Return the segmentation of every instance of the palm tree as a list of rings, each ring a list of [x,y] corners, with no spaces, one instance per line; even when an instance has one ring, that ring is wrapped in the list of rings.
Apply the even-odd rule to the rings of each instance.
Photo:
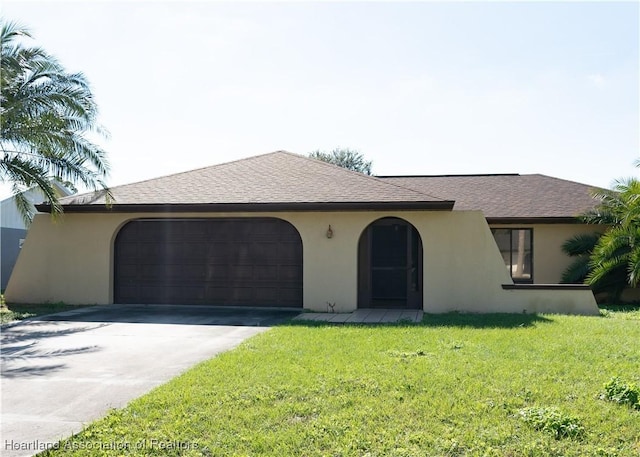
[[[18,208],[26,220],[31,220],[34,209],[23,194],[27,189],[35,187],[40,189],[52,207],[52,214],[59,214],[63,211],[51,182],[55,180],[81,184],[93,190],[103,190],[110,200],[110,194],[103,180],[107,176],[108,168],[105,151],[87,139],[87,133],[107,134],[97,123],[97,106],[85,76],[81,73],[69,74],[58,61],[39,47],[27,47],[20,41],[31,36],[27,30],[13,23],[0,19],[1,28],[0,34],[0,144],[0,182],[10,183]]]
[[[617,301],[626,287],[637,287],[640,282],[640,181],[635,178],[617,181],[612,190],[600,189],[592,194],[599,202],[593,209],[585,213],[581,218],[584,223],[607,226],[608,230],[603,233],[581,234],[568,239],[562,246],[562,251],[575,259],[564,272],[562,279],[562,283],[585,283],[591,285],[595,293],[606,292],[610,301]],[[640,168],[640,160],[636,160],[634,164]]]
[[[563,243],[562,248],[563,252],[574,259],[572,263],[565,269],[562,276],[561,283],[572,284],[588,283],[589,276],[592,271],[591,261],[594,250],[603,233],[595,232],[576,235]],[[596,294],[605,293],[610,301],[616,301],[627,286],[627,279],[624,267],[618,267],[596,282],[591,284],[593,292]]]
[[[584,283],[591,270],[589,265],[591,256],[601,234],[597,232],[589,233],[575,235],[564,242],[561,247],[562,251],[568,256],[573,258],[573,262],[567,267],[562,276],[561,283],[570,284],[577,284]]]
[[[592,284],[598,284],[616,272],[624,271],[627,285],[635,288],[640,282],[640,180],[633,178],[616,182],[613,191],[603,191],[595,195],[602,200],[597,209],[601,210],[599,215],[596,210],[589,215],[594,221],[603,220],[613,220],[613,225],[599,239],[593,250],[589,265],[591,269],[587,277],[587,283]]]

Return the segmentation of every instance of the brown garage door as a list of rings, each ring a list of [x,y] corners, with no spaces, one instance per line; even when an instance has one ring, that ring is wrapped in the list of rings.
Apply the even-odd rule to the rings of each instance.
[[[138,220],[127,223],[120,231],[115,242],[114,298],[116,303],[208,304],[217,305],[302,307],[302,242],[296,229],[290,223],[274,218]]]

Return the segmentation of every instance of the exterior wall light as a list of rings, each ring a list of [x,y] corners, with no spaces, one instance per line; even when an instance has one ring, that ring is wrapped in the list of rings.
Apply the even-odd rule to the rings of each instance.
[[[326,232],[326,236],[329,240],[330,239],[333,237],[333,231],[331,227],[331,225],[329,225],[327,230]]]

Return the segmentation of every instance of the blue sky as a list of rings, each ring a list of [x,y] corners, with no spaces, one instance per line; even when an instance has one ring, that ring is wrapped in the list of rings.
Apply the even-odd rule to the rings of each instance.
[[[638,174],[632,163],[640,153],[639,100],[639,4],[635,2],[532,2],[408,2],[280,2],[18,2],[4,0],[2,15],[30,27],[37,43],[59,58],[69,71],[84,71],[92,84],[101,112],[101,122],[111,133],[110,139],[102,142],[109,153],[112,170],[108,183],[117,185],[282,149],[299,153],[343,147],[357,149],[374,162],[375,174],[541,173],[606,187],[616,178]]]

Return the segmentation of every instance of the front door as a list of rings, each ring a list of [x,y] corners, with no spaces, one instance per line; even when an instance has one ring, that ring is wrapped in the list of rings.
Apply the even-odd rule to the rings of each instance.
[[[359,307],[368,308],[422,309],[422,246],[419,234],[413,226],[404,220],[396,218],[384,218],[373,223],[366,229],[361,238],[359,249],[360,270],[359,275]]]

